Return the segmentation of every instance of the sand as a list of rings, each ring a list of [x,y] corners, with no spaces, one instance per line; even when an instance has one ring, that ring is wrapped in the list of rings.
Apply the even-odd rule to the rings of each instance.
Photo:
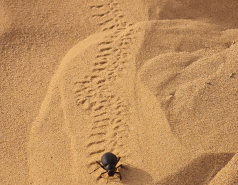
[[[111,152],[121,158],[118,164],[124,165],[120,170],[122,182],[116,175],[108,179],[108,184],[205,185],[238,185],[238,113],[238,24],[237,1],[175,0],[171,1],[161,0],[99,0],[81,1],[77,0],[63,1],[4,1],[0,2],[0,31],[1,91],[0,166],[0,184],[32,184],[36,185],[51,184],[106,184],[108,176],[98,177],[105,171],[101,168],[91,174],[98,166],[96,163],[105,152]]]

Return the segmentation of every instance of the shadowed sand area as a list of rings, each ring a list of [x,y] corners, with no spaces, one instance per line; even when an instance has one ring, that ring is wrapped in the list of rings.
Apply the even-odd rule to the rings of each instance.
[[[120,158],[122,182],[117,177],[109,178],[108,184],[202,185],[238,185],[238,164],[237,160],[238,142],[238,95],[238,33],[237,14],[238,3],[234,0],[230,1],[180,0],[170,1],[134,0],[130,2],[122,0],[107,0],[78,2],[72,0],[68,3],[59,3],[58,11],[54,10],[57,15],[65,20],[65,24],[61,24],[60,20],[54,15],[55,24],[60,26],[52,27],[53,23],[47,17],[47,11],[57,4],[52,3],[42,16],[41,22],[45,31],[55,28],[57,32],[51,31],[52,35],[39,36],[38,29],[27,34],[21,30],[14,30],[11,26],[15,20],[0,29],[1,39],[5,43],[1,52],[6,66],[9,59],[16,58],[32,62],[31,66],[38,66],[36,58],[44,59],[42,63],[52,65],[51,73],[47,74],[36,68],[22,67],[24,73],[20,72],[20,67],[15,67],[16,77],[29,82],[34,77],[36,87],[28,91],[36,94],[30,99],[25,97],[24,84],[12,95],[22,91],[15,106],[28,102],[24,112],[27,117],[18,121],[23,125],[25,138],[14,136],[14,131],[9,132],[3,143],[8,143],[8,137],[18,138],[24,147],[20,150],[23,157],[16,159],[9,155],[7,159],[14,161],[24,159],[26,168],[24,180],[18,181],[22,184],[106,184],[107,174],[100,178],[103,168],[91,173],[97,166],[97,162],[105,152],[112,152]],[[32,52],[27,56],[13,55],[14,49],[10,52],[9,44],[15,47],[21,44],[21,32],[30,37],[25,42],[30,43],[33,36],[38,35],[38,41],[30,46],[26,44],[17,48],[19,53]],[[45,41],[53,35],[60,39],[49,40],[49,46],[44,49],[37,49],[41,42],[43,48]],[[4,183],[11,179],[8,171],[13,167],[9,165],[8,170],[4,170],[3,177]],[[0,15],[10,15],[6,19],[11,19],[11,8],[0,10]],[[14,82],[22,83],[8,77],[5,66],[4,86],[9,79]],[[80,24],[76,20],[68,21],[72,15],[82,17]],[[38,20],[38,14],[32,11],[32,19]],[[3,157],[8,149],[7,144],[3,146]],[[21,77],[21,74],[31,74],[33,77]],[[8,105],[7,100],[2,99],[3,105]],[[8,127],[4,126],[2,131],[7,133]],[[38,91],[43,83],[45,90]],[[38,6],[41,13],[40,5],[32,4],[33,8]],[[67,14],[60,10],[65,6]],[[80,31],[73,29],[80,26]],[[8,107],[5,111],[15,109]],[[10,36],[19,35],[15,39]],[[56,60],[60,61],[56,68]],[[10,88],[2,92],[10,92]],[[24,11],[21,15],[27,17]],[[77,8],[81,11],[78,15]],[[3,161],[3,164],[11,164]]]

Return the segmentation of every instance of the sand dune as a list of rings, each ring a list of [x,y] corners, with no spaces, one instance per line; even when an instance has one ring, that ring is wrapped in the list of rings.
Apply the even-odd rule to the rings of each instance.
[[[142,80],[161,102],[161,107],[165,112],[171,128],[172,132],[178,136],[182,143],[190,148],[208,150],[213,150],[223,152],[229,150],[236,151],[237,145],[237,132],[236,134],[237,126],[233,124],[237,122],[236,107],[237,103],[236,94],[236,81],[233,77],[237,68],[235,63],[237,59],[235,55],[237,46],[236,44],[225,52],[209,53],[210,56],[205,55],[201,55],[200,51],[192,53],[184,52],[164,54],[154,58],[149,63],[145,64],[142,74]],[[223,146],[226,142],[227,149]]]
[[[58,68],[47,76],[35,86],[39,88],[41,83],[49,84],[43,93],[31,90],[35,93],[36,106],[32,103],[27,105],[35,108],[28,112],[29,128],[25,134],[26,139],[23,143],[27,167],[25,179],[17,183],[24,184],[106,184],[107,174],[100,178],[103,168],[91,173],[98,166],[95,161],[99,161],[104,152],[112,152],[121,158],[120,163],[124,166],[120,170],[122,181],[116,177],[108,179],[108,184],[147,184],[170,185],[211,185],[220,184],[233,185],[238,184],[237,167],[238,136],[237,97],[238,84],[237,73],[238,30],[236,9],[238,5],[235,1],[187,1],[183,0],[169,1],[145,1],[103,0],[80,3],[72,0],[68,4],[60,3],[54,10],[55,2],[51,2],[41,15],[39,25],[34,25],[34,20],[38,20],[38,13],[44,5],[32,4],[28,7],[37,7],[36,12],[31,12],[32,20],[28,17],[20,22],[26,25],[26,19],[32,24],[31,29],[43,24],[45,26],[40,28],[47,33],[55,23],[57,32],[70,33],[62,36],[61,41],[52,40],[51,51],[42,48],[43,54],[49,54],[48,61],[52,66],[56,59],[60,61]],[[10,23],[0,29],[1,39],[5,44],[14,32]],[[82,16],[79,32],[70,29],[79,26],[74,20],[67,22],[71,15]],[[4,168],[3,184],[9,180],[9,184],[17,184]],[[47,18],[47,13],[50,9],[60,17],[62,15],[65,25],[54,15],[52,20]],[[6,20],[11,18],[11,12],[3,8],[0,12],[0,16],[7,15]],[[11,44],[15,47],[20,43],[21,39],[17,37]],[[2,47],[2,57],[7,50],[7,47]],[[34,76],[34,71],[28,68],[27,72]],[[67,16],[61,11],[62,7],[66,8]],[[26,44],[18,50],[24,53]],[[49,38],[53,35],[59,35],[50,30]],[[71,11],[71,7],[77,7],[82,12],[78,13],[76,8]],[[38,66],[31,55],[31,62]],[[35,31],[29,35],[41,35]],[[16,66],[17,75],[22,74]],[[25,10],[20,14],[27,17]],[[80,40],[75,40],[81,32]],[[8,136],[13,138],[11,131]],[[37,48],[40,42],[34,44]],[[43,73],[39,73],[37,80]],[[12,114],[16,120],[17,115]],[[3,138],[5,144],[8,140]]]
[[[178,141],[173,137],[168,126],[162,122],[163,114],[158,106],[156,108],[156,100],[148,102],[147,97],[150,93],[146,94],[135,88],[142,89],[140,82],[134,84],[137,80],[136,69],[136,59],[130,53],[136,54],[143,39],[144,28],[147,23],[143,23],[133,26],[129,26],[123,31],[107,32],[93,35],[77,45],[69,52],[63,60],[51,83],[49,91],[42,105],[40,113],[33,125],[31,135],[29,149],[30,159],[29,161],[31,178],[41,180],[33,183],[42,184],[47,180],[52,183],[57,183],[62,182],[62,178],[55,178],[55,175],[50,177],[45,172],[50,171],[56,168],[53,164],[57,164],[65,167],[71,162],[64,160],[61,165],[58,160],[64,154],[66,159],[71,159],[68,155],[72,156],[71,166],[74,183],[86,184],[95,183],[91,175],[83,173],[88,172],[96,167],[95,161],[100,158],[103,153],[107,151],[111,151],[122,158],[121,162],[127,164],[133,168],[138,168],[143,165],[148,164],[143,169],[147,174],[151,169],[151,165],[158,170],[152,174],[148,174],[151,184],[153,180],[166,175],[163,171],[164,166],[169,166],[171,173],[182,166],[177,162],[183,160],[186,165],[190,157],[182,157],[183,154],[188,152],[184,147],[179,145]],[[169,160],[160,159],[156,154],[170,152],[177,153],[178,149],[182,151],[176,158]],[[61,167],[58,175],[67,180],[65,176],[68,172],[67,167],[64,171]],[[63,153],[62,149],[59,153],[59,148],[66,147],[60,143],[71,143]],[[61,138],[60,142],[57,142],[57,147],[51,147],[59,136]],[[139,139],[139,135],[145,132],[149,132],[144,134],[145,138]],[[148,183],[147,177],[142,179],[144,183]],[[65,133],[68,136],[62,141],[62,138]],[[178,145],[170,149],[170,141],[172,145]],[[140,98],[145,96],[146,102]],[[71,176],[70,175],[67,183],[70,183]],[[138,111],[145,115],[143,116],[139,115]],[[131,182],[135,183],[139,180],[136,179]],[[162,125],[157,125],[159,120]],[[159,137],[157,133],[161,133]],[[151,137],[150,141],[147,137]]]

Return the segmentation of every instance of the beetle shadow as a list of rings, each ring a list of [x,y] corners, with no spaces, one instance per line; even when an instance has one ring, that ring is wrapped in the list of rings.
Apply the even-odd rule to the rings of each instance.
[[[123,164],[123,167],[119,169],[120,174],[121,174],[122,179],[121,182],[118,175],[116,175],[112,178],[107,179],[107,175],[106,173],[104,177],[103,176],[105,183],[108,179],[108,184],[118,182],[120,182],[120,184],[153,184],[153,180],[151,176],[146,172],[143,170],[136,168],[133,166],[127,164]],[[98,181],[102,178],[98,177],[97,180]]]
[[[235,154],[236,153],[221,153],[217,154],[205,154],[195,159],[189,164],[178,172],[174,174],[172,174],[156,183],[156,185],[192,185],[190,184],[197,185],[204,185],[209,183],[213,178],[231,159]]]
[[[122,178],[121,183],[124,184],[153,184],[153,179],[150,174],[141,169],[135,167],[127,164],[123,164],[123,168],[122,168],[119,170],[121,174]]]

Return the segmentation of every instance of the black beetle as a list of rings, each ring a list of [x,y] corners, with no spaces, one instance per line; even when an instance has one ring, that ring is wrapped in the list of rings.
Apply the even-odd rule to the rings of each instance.
[[[119,174],[120,180],[122,179],[121,176],[120,172],[116,172],[116,171],[120,166],[122,169],[122,164],[117,167],[116,166],[120,159],[120,157],[117,158],[113,153],[108,152],[104,154],[103,155],[101,158],[102,165],[100,162],[96,161],[100,166],[100,167],[99,167],[93,171],[93,172],[97,170],[101,167],[102,168],[107,171],[102,173],[101,174],[99,178],[102,178],[102,175],[106,173],[108,173],[108,179],[110,175],[111,176],[114,176],[114,174]]]

